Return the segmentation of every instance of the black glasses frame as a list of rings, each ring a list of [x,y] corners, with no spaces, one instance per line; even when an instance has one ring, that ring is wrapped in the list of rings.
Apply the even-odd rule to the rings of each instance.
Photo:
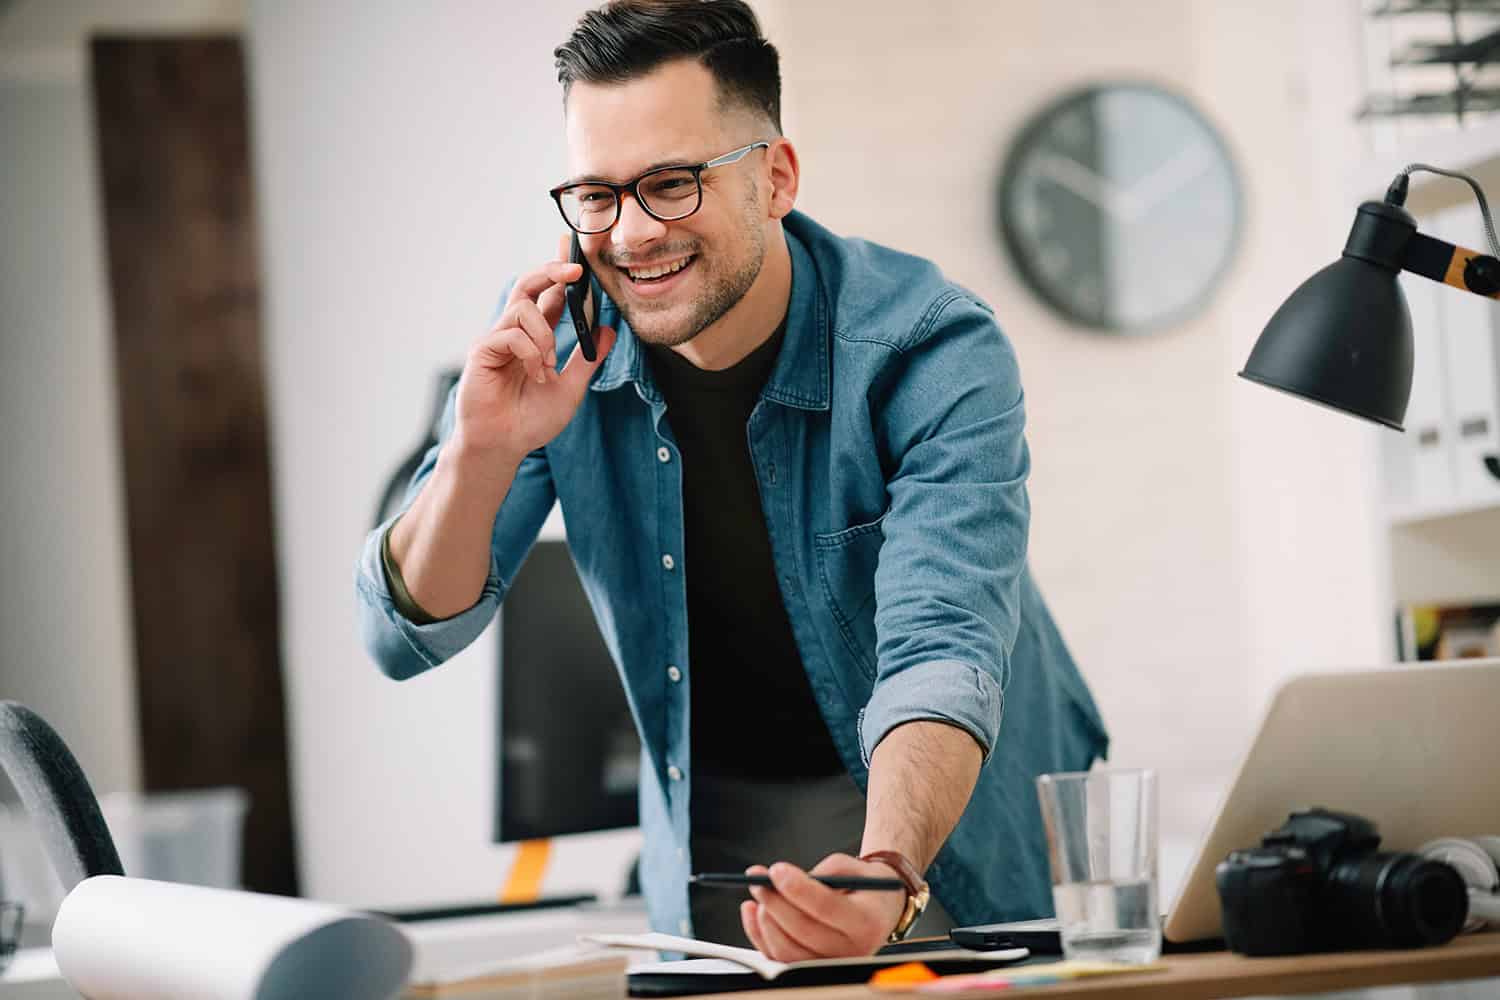
[[[663,222],[678,221],[694,214],[701,208],[703,193],[701,175],[704,170],[737,162],[757,148],[770,148],[768,141],[757,141],[701,163],[668,165],[652,169],[621,185],[599,180],[582,181],[553,188],[549,192],[569,228],[582,235],[595,235],[609,231],[619,220],[625,194],[629,193],[649,216]],[[639,184],[658,174],[681,170],[692,171],[696,187],[696,197],[691,208],[682,214],[666,216],[652,210],[639,193]],[[569,191],[581,187],[604,187],[613,191],[615,211],[609,223],[600,228],[582,229],[574,224],[563,207],[562,197]]]

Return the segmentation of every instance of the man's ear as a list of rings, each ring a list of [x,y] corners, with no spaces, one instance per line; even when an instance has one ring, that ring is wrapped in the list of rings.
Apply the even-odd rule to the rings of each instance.
[[[799,186],[800,168],[797,152],[791,142],[783,137],[775,140],[767,151],[767,161],[769,165],[771,191],[769,214],[772,219],[780,220],[793,210]]]

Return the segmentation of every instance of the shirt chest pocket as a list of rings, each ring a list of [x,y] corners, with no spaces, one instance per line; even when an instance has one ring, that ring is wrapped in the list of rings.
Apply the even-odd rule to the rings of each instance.
[[[832,533],[821,533],[813,536],[819,577],[830,612],[850,653],[867,678],[873,681],[876,675],[875,576],[883,539],[883,515],[880,519]]]

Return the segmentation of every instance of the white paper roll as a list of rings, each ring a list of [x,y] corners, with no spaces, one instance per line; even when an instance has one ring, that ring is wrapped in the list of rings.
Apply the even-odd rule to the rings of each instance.
[[[388,921],[332,905],[289,898],[115,876],[98,876],[81,881],[63,901],[53,928],[53,948],[61,974],[88,1000],[276,1000],[311,997],[338,997],[353,1000],[389,1000],[399,995],[412,963],[412,946],[403,933]]]

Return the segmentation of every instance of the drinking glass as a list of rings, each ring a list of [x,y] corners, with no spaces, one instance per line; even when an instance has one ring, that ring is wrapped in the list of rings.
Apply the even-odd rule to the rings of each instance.
[[[1041,775],[1037,781],[1050,858],[1054,899],[1065,957],[1071,960],[1108,961],[1142,964],[1155,961],[1160,953],[1161,933],[1158,897],[1156,776],[1151,770],[1101,769],[1095,771]]]

